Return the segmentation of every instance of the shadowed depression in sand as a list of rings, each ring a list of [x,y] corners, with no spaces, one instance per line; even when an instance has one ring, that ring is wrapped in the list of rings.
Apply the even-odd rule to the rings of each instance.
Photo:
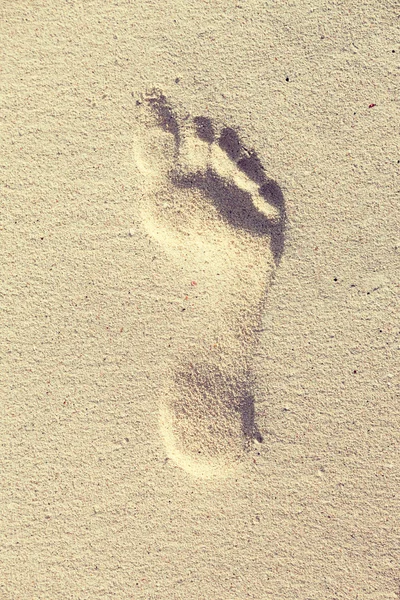
[[[139,128],[134,141],[134,159],[141,176],[142,196],[140,210],[143,226],[164,252],[181,268],[196,272],[207,294],[197,300],[196,311],[202,318],[192,322],[204,324],[195,333],[196,343],[186,348],[184,354],[175,356],[175,363],[162,385],[163,392],[160,396],[160,425],[168,456],[187,471],[200,476],[223,476],[242,460],[253,439],[262,439],[254,424],[254,411],[252,361],[267,293],[283,250],[285,218],[284,199],[279,186],[268,178],[255,152],[244,147],[233,129],[224,126],[219,132],[207,117],[181,118],[160,91],[152,91],[137,102]]]

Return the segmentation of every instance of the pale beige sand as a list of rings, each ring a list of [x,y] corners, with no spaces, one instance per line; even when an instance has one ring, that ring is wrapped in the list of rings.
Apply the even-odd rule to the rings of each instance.
[[[399,57],[397,16],[392,3],[228,2],[21,2],[1,4],[1,247],[2,251],[0,600],[86,599],[235,600],[387,600],[400,598],[399,493],[399,325],[400,215],[398,188],[398,87],[395,77]]]

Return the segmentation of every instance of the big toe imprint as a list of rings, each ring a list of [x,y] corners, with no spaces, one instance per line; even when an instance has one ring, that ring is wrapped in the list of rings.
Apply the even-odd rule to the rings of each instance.
[[[183,311],[182,336],[163,386],[160,402],[160,425],[168,456],[192,474],[208,477],[226,475],[239,463],[243,461],[254,437],[259,437],[254,422],[254,402],[252,392],[251,362],[267,293],[283,250],[285,218],[283,195],[278,185],[268,178],[255,152],[244,148],[234,130],[226,127],[217,134],[214,124],[206,117],[180,118],[160,91],[154,91],[143,97],[139,107],[139,131],[135,139],[134,154],[142,185],[141,215],[144,227],[177,266],[176,273],[187,273],[187,279],[195,277],[196,294],[191,297],[191,310]],[[190,342],[185,341],[185,334],[190,328],[191,334]]]

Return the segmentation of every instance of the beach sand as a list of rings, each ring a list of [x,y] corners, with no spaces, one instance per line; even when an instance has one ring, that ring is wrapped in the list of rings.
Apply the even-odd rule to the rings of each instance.
[[[2,251],[1,384],[0,600],[179,600],[395,600],[400,598],[399,493],[400,477],[399,334],[400,211],[398,189],[398,29],[394,4],[383,2],[268,2],[257,0],[168,2],[22,1],[1,6],[1,247]]]

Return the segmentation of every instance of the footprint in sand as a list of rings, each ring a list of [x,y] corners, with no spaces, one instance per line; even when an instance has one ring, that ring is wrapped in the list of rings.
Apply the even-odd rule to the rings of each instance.
[[[194,302],[194,310],[183,313],[185,320],[178,352],[164,382],[160,402],[160,424],[168,456],[192,474],[203,476],[224,476],[243,460],[254,438],[262,439],[254,424],[254,407],[251,365],[267,292],[283,250],[285,217],[283,196],[278,185],[268,178],[256,154],[243,147],[234,129],[224,128],[217,134],[211,121],[206,117],[180,118],[160,91],[153,91],[138,101],[138,132],[134,144],[134,158],[140,173],[142,193],[141,212],[142,222],[146,230],[170,256],[173,265],[196,285],[197,296]],[[184,335],[189,329],[192,334],[188,340]]]

